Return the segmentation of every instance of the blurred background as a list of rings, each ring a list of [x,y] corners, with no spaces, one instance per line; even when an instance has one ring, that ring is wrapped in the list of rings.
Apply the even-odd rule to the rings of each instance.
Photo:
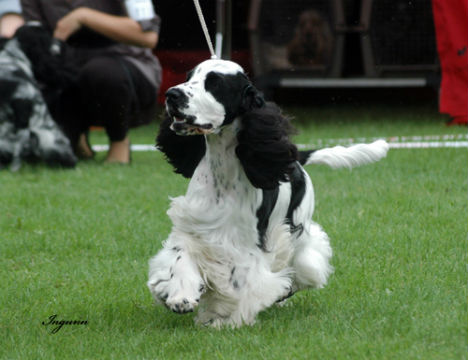
[[[245,68],[256,85],[271,99],[285,103],[302,104],[316,101],[345,102],[355,103],[372,100],[426,102],[437,106],[440,71],[436,42],[431,0],[303,0],[299,1],[265,0],[238,1],[224,0],[202,0],[201,4],[211,37],[218,40],[216,44],[224,59],[232,59]],[[160,41],[155,52],[164,68],[163,82],[159,101],[163,102],[165,89],[185,80],[186,72],[200,62],[211,57],[193,3],[156,0],[154,4],[156,11],[163,19]]]

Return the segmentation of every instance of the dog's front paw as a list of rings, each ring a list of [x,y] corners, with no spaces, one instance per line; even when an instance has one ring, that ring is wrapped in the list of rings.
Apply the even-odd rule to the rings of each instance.
[[[178,269],[159,269],[153,272],[147,284],[150,291],[157,302],[164,305],[169,309],[176,313],[183,314],[194,311],[200,300],[200,298],[205,291],[205,286],[201,277],[197,273],[188,271],[187,268],[181,267],[178,271],[174,271]],[[183,269],[186,271],[179,271]]]
[[[165,305],[171,310],[176,313],[181,314],[190,313],[188,312],[193,312],[199,302],[199,299],[191,300],[184,298],[176,297],[178,298],[172,298],[167,300]]]
[[[162,289],[164,305],[169,309],[178,314],[185,314],[193,311],[198,305],[201,296],[205,290],[205,286],[202,284],[193,284],[187,283],[182,280],[178,282],[168,282],[167,287]]]
[[[184,314],[189,312],[193,312],[196,307],[199,303],[201,295],[205,292],[205,286],[200,283],[194,286],[194,284],[186,283],[182,280],[180,282],[180,287],[174,292],[169,292],[173,295],[168,297],[165,301],[165,305],[171,310],[176,313],[180,314]]]

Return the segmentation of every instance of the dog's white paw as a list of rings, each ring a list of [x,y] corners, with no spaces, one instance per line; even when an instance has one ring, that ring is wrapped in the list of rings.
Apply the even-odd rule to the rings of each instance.
[[[181,314],[193,311],[198,304],[201,296],[205,291],[205,285],[196,267],[190,257],[179,248],[172,248],[174,249],[164,250],[150,261],[150,276],[147,285],[155,300],[175,312]]]
[[[201,284],[198,285],[198,289],[194,289],[196,288],[190,284],[186,284],[187,288],[182,287],[183,282],[181,279],[181,286],[175,291],[169,292],[174,295],[168,297],[165,302],[165,305],[171,310],[176,313],[182,314],[190,312],[193,312],[200,302],[200,298],[204,291],[205,287]]]
[[[171,310],[176,313],[180,314],[184,314],[189,312],[193,312],[199,302],[199,299],[195,299],[191,300],[190,299],[179,296],[177,297],[166,300],[166,306]]]
[[[205,290],[205,286],[198,280],[202,279],[185,279],[177,277],[174,274],[167,271],[166,274],[156,274],[149,280],[147,284],[155,300],[164,305],[171,310],[176,313],[182,314],[194,311],[194,310],[199,303],[201,296]]]

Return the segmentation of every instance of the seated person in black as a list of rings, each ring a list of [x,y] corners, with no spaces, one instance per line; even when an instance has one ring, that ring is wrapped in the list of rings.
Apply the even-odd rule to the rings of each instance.
[[[94,1],[88,0],[21,0],[25,21],[38,21],[52,32],[55,38],[65,42],[69,45],[66,57],[79,68],[78,80],[75,86],[63,92],[60,99],[58,108],[53,111],[54,116],[70,139],[78,156],[82,158],[89,158],[94,155],[86,138],[90,125],[104,126],[109,138],[110,145],[106,161],[125,164],[130,162],[130,153],[128,131],[130,127],[149,122],[154,118],[157,94],[161,81],[161,67],[157,58],[152,53],[152,49],[157,45],[161,19],[155,13],[151,0]]]

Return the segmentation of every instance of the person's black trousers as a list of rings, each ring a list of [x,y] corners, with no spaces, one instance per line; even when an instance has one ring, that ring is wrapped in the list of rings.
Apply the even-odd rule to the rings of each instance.
[[[81,134],[87,132],[90,126],[103,126],[106,131],[111,142],[123,140],[131,127],[150,122],[155,116],[157,93],[158,89],[147,80],[144,76],[133,64],[118,56],[101,56],[90,59],[80,69],[76,85],[66,90],[59,98],[56,118],[74,145]]]

